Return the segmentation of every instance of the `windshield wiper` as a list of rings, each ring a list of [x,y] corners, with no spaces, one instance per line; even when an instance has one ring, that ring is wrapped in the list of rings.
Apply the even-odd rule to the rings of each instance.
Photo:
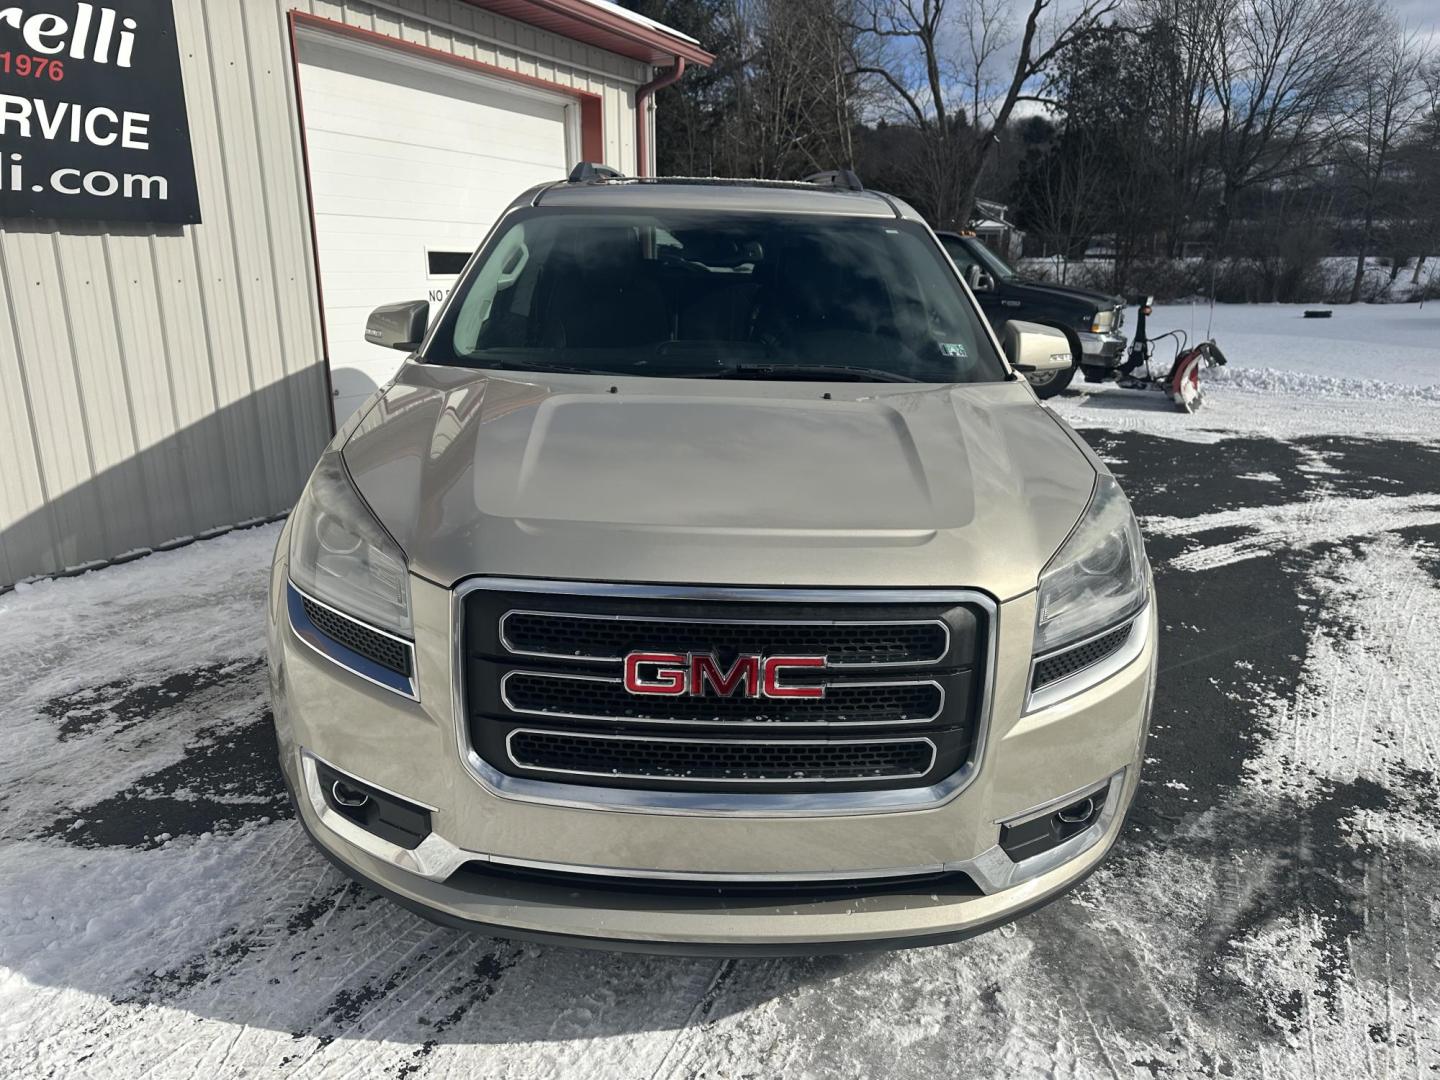
[[[701,377],[728,379],[770,379],[804,381],[862,381],[915,383],[921,381],[910,376],[882,369],[844,365],[833,365],[773,364],[753,363],[736,365]]]
[[[585,368],[543,364],[529,364],[513,361],[487,361],[482,357],[474,357],[473,361],[475,366],[495,370],[542,374],[612,375],[619,373]]]

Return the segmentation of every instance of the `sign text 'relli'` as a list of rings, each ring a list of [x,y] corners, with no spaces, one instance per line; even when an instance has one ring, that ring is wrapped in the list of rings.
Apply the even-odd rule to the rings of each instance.
[[[115,8],[103,7],[97,12],[93,4],[82,2],[77,4],[73,22],[54,12],[28,11],[23,6],[13,5],[0,8],[0,25],[18,30],[26,46],[34,53],[50,57],[64,55],[77,60],[88,60],[100,64],[113,63],[125,69],[131,66],[135,42],[136,18],[120,17]]]

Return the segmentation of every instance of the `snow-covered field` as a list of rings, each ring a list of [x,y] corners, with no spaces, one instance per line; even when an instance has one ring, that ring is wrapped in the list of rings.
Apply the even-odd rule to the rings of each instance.
[[[508,943],[434,927],[346,881],[309,847],[285,805],[267,719],[260,610],[275,526],[237,533],[119,567],[0,595],[0,1077],[17,1077],[901,1077],[1436,1077],[1440,1062],[1440,402],[1412,393],[1329,383],[1351,347],[1364,377],[1411,390],[1439,383],[1437,349],[1425,353],[1427,310],[1376,308],[1366,340],[1349,341],[1344,320],[1327,327],[1330,360],[1269,329],[1276,308],[1217,314],[1215,333],[1241,370],[1289,370],[1299,381],[1220,386],[1197,417],[1176,414],[1157,393],[1079,387],[1056,406],[1112,464],[1143,518],[1160,593],[1162,664],[1148,770],[1123,843],[1103,869],[1072,896],[1006,929],[954,946],[856,957],[727,961],[617,955]]]
[[[1378,383],[1435,389],[1429,400],[1440,401],[1440,301],[1423,304],[1383,305],[1215,305],[1213,309],[1206,303],[1156,306],[1148,324],[1148,336],[1179,329],[1193,342],[1214,336],[1231,365],[1220,372],[1219,384],[1232,383],[1242,388],[1294,391],[1345,391],[1358,396],[1385,395]],[[1173,357],[1173,342],[1157,343],[1156,365]],[[1302,313],[1309,308],[1333,311],[1329,319],[1305,319]],[[1133,335],[1133,308],[1126,332]]]

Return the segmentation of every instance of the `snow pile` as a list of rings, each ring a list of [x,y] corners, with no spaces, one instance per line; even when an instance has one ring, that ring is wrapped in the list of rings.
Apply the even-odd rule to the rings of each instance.
[[[1203,377],[1207,387],[1224,387],[1257,393],[1356,398],[1379,401],[1402,401],[1440,405],[1440,386],[1420,387],[1398,384],[1375,379],[1344,378],[1269,367],[1245,367],[1227,366],[1208,369]]]

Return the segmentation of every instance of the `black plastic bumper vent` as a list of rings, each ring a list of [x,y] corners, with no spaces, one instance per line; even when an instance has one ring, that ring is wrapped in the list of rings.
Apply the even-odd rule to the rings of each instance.
[[[388,670],[407,677],[412,674],[409,649],[402,643],[335,612],[303,596],[301,600],[306,615],[319,631],[350,650]]]
[[[1047,657],[1036,664],[1032,684],[1033,691],[1096,664],[1117,651],[1128,641],[1133,624],[1128,623],[1116,629],[1073,648]]]

